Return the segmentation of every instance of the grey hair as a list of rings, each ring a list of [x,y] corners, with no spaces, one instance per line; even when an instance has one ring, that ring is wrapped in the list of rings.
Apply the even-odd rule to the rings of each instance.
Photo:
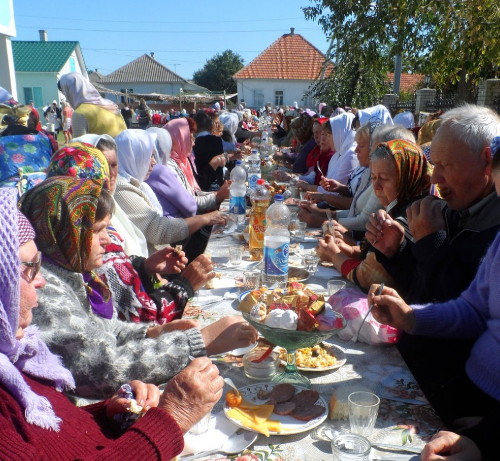
[[[415,143],[416,141],[413,132],[409,130],[401,125],[382,125],[376,128],[372,135],[371,140],[371,146],[372,148],[376,147],[379,143],[387,142],[392,140],[399,139]]]
[[[374,161],[391,159],[394,160],[394,158],[393,154],[389,148],[385,145],[383,144],[379,144],[370,154],[369,159],[370,157],[370,161]]]
[[[474,152],[478,154],[487,146],[489,146],[492,139],[496,136],[500,135],[500,117],[492,110],[487,107],[469,104],[465,104],[448,111],[441,116],[442,122],[436,133],[446,129],[451,133],[453,138],[464,143]]]
[[[97,142],[95,147],[101,150],[117,150],[117,146],[116,143],[112,137],[106,135],[102,135]]]

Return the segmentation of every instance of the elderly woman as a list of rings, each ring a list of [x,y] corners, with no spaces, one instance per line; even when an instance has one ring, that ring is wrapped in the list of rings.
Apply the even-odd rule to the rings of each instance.
[[[17,211],[15,191],[11,189],[0,189],[0,232],[2,236],[0,258],[0,277],[4,282],[0,296],[0,423],[2,430],[0,445],[1,458],[30,460],[39,459],[65,460],[70,459],[113,459],[134,460],[139,452],[147,459],[171,459],[183,450],[183,434],[215,404],[221,396],[222,382],[216,367],[204,358],[197,359],[171,381],[162,396],[156,387],[136,381],[130,383],[136,399],[148,412],[133,425],[133,430],[122,431],[113,420],[114,414],[127,412],[131,402],[116,395],[111,399],[87,407],[79,408],[72,404],[61,391],[73,388],[75,384],[71,372],[62,365],[59,358],[51,353],[36,328],[31,326],[33,311],[37,306],[37,290],[44,287],[45,281],[39,272],[41,259],[34,241],[35,233],[27,220]],[[190,413],[183,411],[183,395],[190,400]],[[188,396],[185,389],[190,389]]]
[[[118,165],[119,173],[115,195],[115,199],[131,220],[143,233],[148,241],[149,252],[154,252],[155,246],[182,241],[204,226],[225,223],[225,218],[217,211],[197,216],[192,216],[184,219],[167,217],[163,215],[162,207],[150,186],[144,182],[149,176],[156,164],[155,155],[156,151],[155,147],[156,137],[153,133],[141,130],[124,130],[116,139],[118,150]]]
[[[102,264],[102,260],[109,237],[106,230],[112,212],[113,202],[102,181],[56,176],[48,179],[25,194],[22,199],[21,208],[33,225],[37,233],[36,242],[43,255],[43,268],[47,284],[40,294],[39,304],[42,308],[36,313],[36,322],[51,350],[61,355],[75,377],[77,396],[100,398],[127,381],[140,378],[157,384],[167,381],[187,365],[190,357],[218,353],[251,344],[257,337],[255,330],[238,317],[226,317],[200,330],[196,326],[196,322],[189,320],[177,320],[161,325],[122,322],[117,318],[108,287],[95,272]]]
[[[126,125],[121,114],[119,107],[110,100],[102,98],[99,93],[91,83],[80,73],[74,72],[62,75],[57,85],[74,110],[72,117],[72,131],[74,138],[88,133],[95,134],[107,134],[113,137],[117,136],[120,132],[126,129]]]
[[[419,198],[429,193],[431,170],[426,158],[416,144],[401,139],[379,144],[370,157],[370,164],[373,189],[381,204],[389,215],[407,228],[405,214],[407,206]],[[327,236],[321,239],[317,250],[320,257],[333,263],[335,268],[341,272],[343,276],[367,291],[372,283],[385,283],[390,285],[394,283],[393,276],[386,271],[379,261],[373,247],[363,251],[358,247],[352,247],[343,241],[332,236]],[[408,245],[412,243],[412,237],[408,229],[404,237]]]

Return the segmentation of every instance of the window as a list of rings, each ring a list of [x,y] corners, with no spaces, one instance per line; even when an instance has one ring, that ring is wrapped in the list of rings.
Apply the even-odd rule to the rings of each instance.
[[[70,72],[75,72],[76,70],[75,59],[72,55],[69,60],[70,70]]]
[[[43,107],[42,88],[40,87],[23,87],[24,97],[25,101],[25,104],[29,104],[31,100],[32,101],[34,102],[34,106],[37,107]]]
[[[264,95],[262,91],[263,90],[254,90],[254,99],[253,106],[259,108],[263,106],[264,104]]]
[[[275,91],[275,106],[282,106],[284,103],[284,92],[281,90],[277,90],[279,91]]]
[[[120,92],[128,94],[134,92],[133,89],[120,89]],[[125,102],[129,103],[126,100],[126,96],[122,95],[121,98],[121,103],[125,103]]]

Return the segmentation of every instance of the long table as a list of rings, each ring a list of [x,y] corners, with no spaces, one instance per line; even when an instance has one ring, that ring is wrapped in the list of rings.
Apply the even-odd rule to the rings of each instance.
[[[377,393],[382,399],[374,432],[368,438],[375,443],[384,443],[405,447],[421,448],[434,433],[441,428],[442,424],[430,405],[425,403],[425,398],[396,348],[392,346],[373,346],[341,340],[334,336],[328,341],[343,349],[348,361],[339,369],[327,372],[304,372],[312,382],[312,388],[318,390],[323,398],[328,401],[336,389],[359,384]],[[197,319],[203,327],[226,315],[237,314],[239,299],[235,299],[238,292],[235,281],[246,269],[255,265],[249,258],[248,252],[244,253],[242,265],[233,268],[228,264],[229,254],[232,248],[246,246],[233,231],[218,234],[216,229],[210,239],[207,251],[212,257],[218,271],[222,274],[220,279],[216,279],[213,290],[199,290],[197,302],[185,309],[184,317]],[[310,431],[298,434],[266,437],[260,434],[250,451],[263,460],[276,460],[281,459],[290,461],[319,460],[332,460],[330,439],[332,432],[349,432],[349,420],[335,421],[328,420]],[[240,387],[256,383],[244,375],[241,358],[228,355],[217,359],[216,363],[222,376],[229,377]],[[406,453],[372,449],[372,459],[397,460],[419,459],[418,455]],[[327,280],[340,274],[334,270],[320,266],[317,272],[305,282],[326,287]],[[301,244],[306,248],[314,248],[316,239],[306,237],[306,241]],[[214,413],[222,411],[224,403],[222,398],[214,409]],[[220,454],[209,459],[222,459]]]

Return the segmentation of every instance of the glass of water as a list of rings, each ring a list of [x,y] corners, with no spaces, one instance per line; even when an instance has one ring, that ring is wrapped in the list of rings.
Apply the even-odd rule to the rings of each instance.
[[[315,273],[317,270],[318,265],[319,261],[319,257],[317,255],[313,254],[308,254],[304,255],[304,261],[305,269],[310,273]]]

